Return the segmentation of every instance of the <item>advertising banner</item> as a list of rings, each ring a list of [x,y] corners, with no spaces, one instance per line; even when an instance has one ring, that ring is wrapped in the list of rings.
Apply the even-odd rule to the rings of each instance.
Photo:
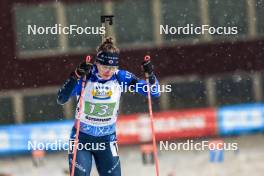
[[[245,105],[241,105],[227,106],[219,108],[217,114],[218,118],[219,132],[220,135],[234,135],[248,133],[259,131],[263,131],[264,127],[264,104],[243,104]]]

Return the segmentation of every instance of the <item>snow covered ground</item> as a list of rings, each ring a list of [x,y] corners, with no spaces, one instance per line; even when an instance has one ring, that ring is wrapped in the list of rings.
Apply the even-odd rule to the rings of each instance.
[[[257,135],[250,135],[238,137],[226,138],[224,142],[238,142],[239,152],[229,151],[224,153],[224,163],[209,163],[209,151],[159,151],[159,160],[161,176],[231,176],[262,176],[264,172],[264,152],[263,148],[264,144],[264,134],[259,134]],[[48,176],[63,176],[67,175],[68,164],[66,152],[64,153],[50,154],[46,156],[43,166],[35,168],[30,157],[4,158],[0,158],[0,175],[5,173],[11,176]],[[140,150],[139,146],[127,146],[125,147],[120,147],[120,151],[122,170],[123,176],[155,176],[155,170],[154,165],[143,165],[142,163]],[[97,175],[94,169],[91,175]]]

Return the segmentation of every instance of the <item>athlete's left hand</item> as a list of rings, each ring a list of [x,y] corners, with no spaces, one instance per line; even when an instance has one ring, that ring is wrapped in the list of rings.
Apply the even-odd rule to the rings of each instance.
[[[143,61],[142,63],[142,67],[144,72],[150,74],[148,75],[152,75],[154,71],[154,67],[151,61],[152,60],[146,60],[148,61]]]
[[[154,67],[151,61],[152,60],[144,60],[142,63],[142,68],[145,74],[146,72],[148,75],[149,82],[150,84],[154,84],[155,82]]]

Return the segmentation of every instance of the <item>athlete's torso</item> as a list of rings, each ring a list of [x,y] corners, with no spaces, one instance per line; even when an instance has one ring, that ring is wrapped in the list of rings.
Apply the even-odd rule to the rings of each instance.
[[[115,132],[116,128],[116,122],[118,114],[119,104],[120,99],[122,91],[116,76],[116,72],[110,79],[106,81],[100,79],[96,73],[93,73],[88,80],[85,87],[84,91],[84,95],[81,101],[83,101],[78,103],[75,117],[77,117],[79,108],[82,102],[82,108],[80,114],[80,131],[87,134],[94,136],[102,136],[111,134]]]

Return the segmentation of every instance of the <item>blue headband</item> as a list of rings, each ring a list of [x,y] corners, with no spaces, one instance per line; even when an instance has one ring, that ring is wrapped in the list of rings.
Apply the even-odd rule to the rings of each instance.
[[[96,61],[103,65],[116,66],[118,66],[118,54],[116,53],[104,52],[100,52],[97,54],[97,58]]]

